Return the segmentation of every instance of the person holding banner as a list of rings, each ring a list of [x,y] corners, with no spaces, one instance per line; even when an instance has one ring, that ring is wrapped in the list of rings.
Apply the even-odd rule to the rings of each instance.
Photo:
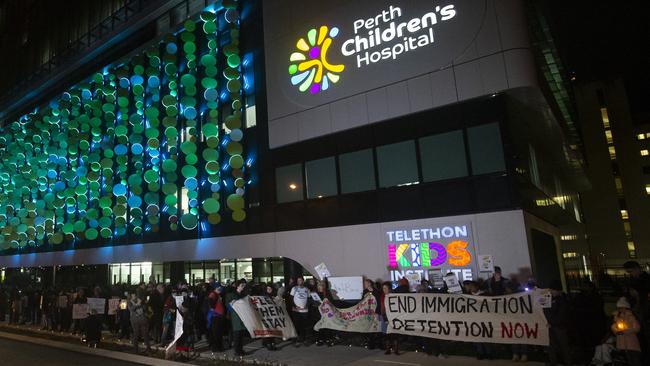
[[[399,355],[399,351],[398,334],[387,334],[388,323],[388,319],[385,304],[385,297],[391,293],[392,286],[391,282],[384,282],[382,285],[382,292],[380,297],[381,311],[381,328],[383,335],[385,351],[385,355],[389,355],[392,351],[395,355]],[[408,288],[408,281],[406,285]]]
[[[380,291],[375,288],[374,282],[371,280],[366,278],[364,281],[364,287],[363,296],[369,293],[374,297],[376,303],[375,312],[376,316],[381,316],[381,308],[380,299],[381,295]],[[381,343],[381,333],[370,333],[366,339],[365,344],[366,348],[371,350],[377,348],[375,347]]]
[[[296,285],[290,290],[290,296],[292,300],[293,306],[292,310],[294,322],[298,336],[294,345],[296,347],[300,347],[304,342],[307,347],[306,340],[310,328],[308,302],[310,297],[310,291],[304,285],[304,278],[301,276],[296,279]]]
[[[242,279],[235,282],[234,286],[235,290],[227,294],[226,301],[228,304],[228,313],[230,316],[231,320],[233,347],[236,356],[241,357],[245,356],[246,354],[243,348],[243,339],[246,328],[243,322],[232,306],[233,302],[243,298],[246,296],[246,281]]]
[[[310,295],[314,301],[312,303],[315,307],[315,313],[320,319],[320,313],[318,310],[318,308],[323,301],[328,300],[332,302],[333,300],[326,281],[319,281],[317,285],[316,292],[312,292]],[[316,345],[321,346],[326,344],[329,348],[334,345],[332,330],[324,328],[322,328],[316,331]]]
[[[550,285],[551,295],[551,307],[543,310],[550,328],[549,329],[550,344],[547,349],[551,366],[556,366],[558,363],[558,355],[561,357],[564,365],[572,365],[571,360],[570,353],[568,332],[569,322],[569,305],[566,296],[562,290],[562,283],[558,280],[553,280]]]
[[[474,344],[477,354],[476,358],[479,360],[486,359],[493,359],[493,348],[491,344],[483,342],[475,342]],[[474,281],[465,281],[463,284],[468,294],[475,296],[485,296],[483,291],[479,287],[478,283]]]
[[[282,302],[283,300],[282,298],[278,299],[278,295],[273,283],[269,283],[264,285],[264,289],[260,295],[263,296],[267,296],[275,302],[279,301]],[[276,342],[276,338],[272,337],[268,337],[262,339],[262,345],[270,351],[276,351],[277,349]]]

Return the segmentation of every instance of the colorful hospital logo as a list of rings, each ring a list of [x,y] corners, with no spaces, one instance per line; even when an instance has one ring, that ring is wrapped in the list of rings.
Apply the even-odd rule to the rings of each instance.
[[[294,52],[290,55],[290,60],[289,73],[291,75],[291,83],[296,86],[302,92],[308,92],[315,94],[329,89],[331,83],[337,83],[340,78],[340,73],[345,69],[345,65],[333,65],[328,62],[327,57],[327,53],[332,43],[332,39],[338,35],[339,29],[333,26],[330,30],[327,26],[321,26],[318,30],[314,28],[307,33],[307,40],[300,38],[296,45],[298,51]]]
[[[404,267],[440,267],[446,263],[455,267],[460,267],[468,265],[471,261],[471,255],[467,249],[469,244],[468,242],[461,240],[455,240],[445,246],[439,243],[434,242],[395,244],[388,244],[388,253],[389,263],[391,268]]]

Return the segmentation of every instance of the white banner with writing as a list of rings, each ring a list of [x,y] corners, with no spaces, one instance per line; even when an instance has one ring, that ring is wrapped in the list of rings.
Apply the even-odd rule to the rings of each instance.
[[[352,307],[340,309],[335,307],[329,300],[325,299],[319,307],[321,318],[314,326],[314,330],[319,330],[324,328],[329,329],[351,332],[372,333],[379,332],[379,319],[375,311],[377,305],[375,297],[370,294],[366,294],[362,301]]]
[[[547,322],[536,293],[532,291],[512,295],[488,297],[478,296],[447,294],[391,294],[385,297],[385,306],[388,319],[388,333],[394,333],[448,340],[512,344],[549,345],[549,335]]]
[[[267,296],[247,296],[232,303],[233,308],[239,316],[250,334],[252,338],[257,338],[276,337],[284,339],[288,339],[297,337],[296,331],[283,303],[278,304],[274,300]]]

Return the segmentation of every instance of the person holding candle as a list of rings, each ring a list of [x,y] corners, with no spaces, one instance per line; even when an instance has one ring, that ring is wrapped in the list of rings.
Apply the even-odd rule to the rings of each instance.
[[[642,365],[642,357],[640,345],[637,335],[640,330],[640,325],[632,311],[629,301],[625,297],[621,297],[616,304],[617,310],[614,314],[613,319],[613,323],[611,327],[612,331],[616,336],[616,347],[619,351],[623,352],[629,366],[638,366]]]

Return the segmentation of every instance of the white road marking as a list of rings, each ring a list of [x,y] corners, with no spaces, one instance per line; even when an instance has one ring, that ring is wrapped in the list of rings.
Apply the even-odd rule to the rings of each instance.
[[[397,364],[404,365],[416,366],[420,366],[420,364],[418,363],[396,362],[398,361],[377,360],[373,360],[374,362],[383,363]]]

